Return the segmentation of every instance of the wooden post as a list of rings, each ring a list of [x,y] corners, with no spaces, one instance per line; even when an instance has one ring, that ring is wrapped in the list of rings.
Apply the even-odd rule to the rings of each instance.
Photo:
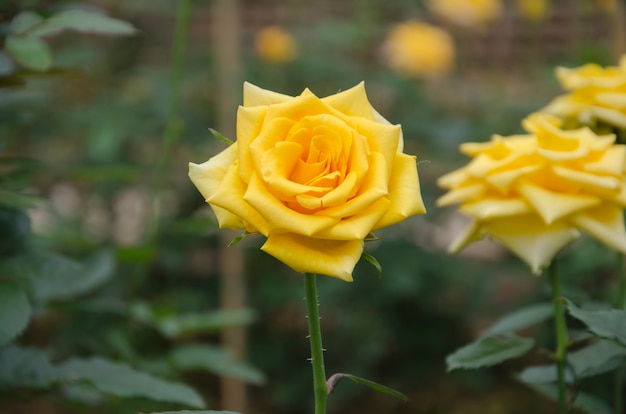
[[[212,4],[211,19],[213,53],[215,57],[215,89],[217,93],[217,130],[231,139],[235,139],[236,131],[236,113],[242,97],[242,82],[240,72],[240,26],[237,0],[214,0]],[[227,247],[232,238],[240,234],[222,230],[220,242],[219,267],[221,282],[220,286],[221,309],[240,309],[245,307],[246,297],[245,270],[243,252],[239,245]],[[243,413],[247,412],[247,391],[246,384],[239,380],[228,378],[221,378],[221,409]],[[246,332],[244,327],[231,327],[223,331],[221,338],[223,346],[234,353],[236,358],[243,359],[246,353]]]

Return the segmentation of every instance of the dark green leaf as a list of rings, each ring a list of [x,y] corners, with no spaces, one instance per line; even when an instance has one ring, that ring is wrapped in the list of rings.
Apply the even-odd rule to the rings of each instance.
[[[44,388],[48,387],[53,383],[57,381],[57,375],[46,354],[36,349],[23,348],[16,346],[10,346],[0,349],[0,388],[5,387],[21,387]]]
[[[574,317],[578,319],[587,325],[591,332],[603,338],[612,339],[616,339],[624,345],[626,345],[626,311],[614,309],[610,310],[585,310],[578,307],[572,303],[568,302],[569,313]]]
[[[375,257],[366,253],[362,253],[362,256],[364,260],[375,267],[379,274],[380,275],[382,276],[382,267],[378,261]]]
[[[224,142],[229,145],[232,145],[234,142],[220,133],[216,130],[211,128],[209,128],[210,131],[214,137],[223,142]]]
[[[448,371],[460,368],[468,369],[491,366],[502,362],[506,360],[519,357],[527,353],[534,346],[534,340],[530,338],[506,337],[483,337],[474,342],[462,347],[446,358],[447,367]]]
[[[229,247],[237,244],[242,240],[247,237],[255,233],[250,233],[246,231],[245,233],[232,239],[230,243],[228,245]]]
[[[0,282],[0,346],[4,345],[13,339],[23,331],[28,324],[30,318],[31,308],[25,293],[20,286],[12,282]]]
[[[131,314],[135,319],[152,326],[166,336],[172,338],[190,334],[216,332],[227,327],[249,324],[254,320],[254,312],[248,309],[236,310],[229,311],[223,310],[204,313],[199,313],[179,314],[175,312],[160,313],[151,308],[147,304],[140,302],[135,302],[130,309]]]
[[[98,253],[82,263],[54,253],[48,252],[36,251],[22,254],[0,263],[0,270],[9,275],[14,275],[26,279],[30,284],[34,298],[39,301],[68,298],[87,293],[99,286],[113,275],[115,264],[113,256],[110,251],[105,250]]]
[[[236,378],[252,384],[260,385],[265,382],[265,377],[262,372],[244,362],[236,360],[231,352],[225,349],[206,345],[190,345],[176,348],[171,355],[172,363],[181,370],[189,370],[198,369],[207,370],[218,375]]]
[[[405,402],[409,400],[407,396],[404,394],[386,386],[377,383],[373,381],[369,380],[349,374],[341,373],[337,373],[330,377],[327,384],[328,388],[328,394],[332,393],[337,383],[343,378],[347,378],[358,384],[364,385],[378,392],[384,393],[392,396],[401,400]]]
[[[33,207],[38,204],[42,204],[47,201],[43,198],[32,195],[8,191],[0,190],[0,204],[10,207],[20,208],[20,209]]]
[[[10,36],[6,39],[5,46],[6,51],[20,64],[26,68],[37,71],[47,71],[52,65],[52,54],[47,44],[39,38],[31,36]]]
[[[65,10],[51,16],[44,23],[28,33],[32,36],[45,36],[55,34],[68,29],[79,31],[112,35],[129,35],[135,33],[135,28],[127,22],[98,13],[81,10]]]
[[[39,24],[43,21],[43,18],[36,13],[29,11],[23,11],[16,15],[11,22],[10,28],[10,32],[14,34],[22,34]]]
[[[586,413],[591,414],[611,414],[611,409],[602,401],[588,394],[582,393],[578,393],[574,402],[573,407]],[[527,385],[539,393],[554,401],[558,401],[558,389],[556,385],[550,384],[529,384]]]
[[[85,381],[101,392],[121,397],[143,397],[158,401],[177,403],[199,408],[204,408],[204,402],[198,393],[187,385],[158,378],[146,373],[136,371],[127,365],[113,362],[100,358],[93,358],[83,359],[75,358],[60,364],[57,369],[59,378],[68,382],[78,382]]]
[[[496,321],[482,336],[493,336],[512,333],[548,319],[554,314],[553,304],[545,303],[547,304],[539,304],[524,308],[503,317]]]
[[[626,348],[607,340],[599,340],[588,346],[575,352],[571,352],[567,355],[568,367],[566,371],[566,379],[569,383],[574,381],[574,375],[579,379],[601,374],[612,370],[618,367],[626,354]],[[526,383],[551,383],[557,381],[557,369],[555,364],[543,366],[530,367],[521,372],[518,377],[519,380]]]

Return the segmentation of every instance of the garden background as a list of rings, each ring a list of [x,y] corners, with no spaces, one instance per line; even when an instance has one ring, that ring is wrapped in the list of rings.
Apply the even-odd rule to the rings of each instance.
[[[514,379],[514,372],[544,356],[533,353],[491,369],[446,372],[445,356],[474,339],[497,318],[519,306],[550,297],[545,278],[533,276],[522,263],[493,242],[480,242],[453,257],[445,251],[465,221],[454,209],[436,209],[434,200],[442,194],[435,179],[467,162],[457,149],[459,143],[522,132],[520,120],[562,92],[554,74],[555,66],[578,66],[588,61],[613,66],[626,48],[623,4],[588,0],[554,0],[542,14],[525,16],[517,1],[506,1],[498,16],[478,26],[463,25],[432,14],[424,3],[415,0],[283,1],[258,0],[168,1],[164,0],[67,2],[61,1],[0,1],[1,36],[6,39],[12,19],[26,9],[47,16],[73,7],[129,22],[137,31],[122,36],[67,30],[44,38],[55,59],[49,69],[26,68],[5,52],[0,57],[0,283],[12,272],[26,274],[30,284],[27,293],[27,313],[24,332],[0,350],[0,412],[45,414],[150,412],[189,407],[164,390],[158,398],[127,397],[115,387],[101,387],[94,378],[73,384],[45,380],[46,364],[103,358],[149,374],[187,384],[201,396],[209,409],[228,409],[251,414],[305,413],[312,401],[301,276],[259,250],[261,237],[248,237],[230,248],[226,245],[240,233],[218,230],[211,212],[187,177],[188,162],[202,162],[225,147],[208,129],[213,128],[232,139],[244,81],[294,96],[306,88],[323,97],[365,82],[371,104],[386,118],[403,126],[406,153],[417,154],[422,192],[428,213],[379,232],[380,240],[366,244],[367,252],[379,259],[383,275],[363,260],[356,267],[351,285],[329,277],[318,279],[327,372],[347,372],[385,384],[406,394],[411,401],[403,402],[352,383],[342,383],[331,397],[329,413],[555,413],[555,404]],[[399,72],[390,67],[384,40],[394,24],[414,18],[446,30],[454,41],[455,61],[447,73],[423,77]],[[616,276],[613,253],[585,236],[561,253],[563,281],[570,296],[607,297]],[[262,52],[258,35],[269,26],[279,27],[291,42],[285,55]],[[600,377],[591,390],[603,397],[610,379]]]

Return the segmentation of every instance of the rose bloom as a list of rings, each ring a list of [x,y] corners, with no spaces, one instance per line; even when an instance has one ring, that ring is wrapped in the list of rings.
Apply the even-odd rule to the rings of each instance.
[[[470,28],[478,28],[497,19],[500,15],[502,11],[502,5],[501,0],[428,0],[426,3],[429,9],[435,14],[455,24]]]
[[[258,56],[263,60],[274,63],[286,63],[294,60],[296,56],[296,44],[292,36],[281,28],[274,26],[268,26],[258,31],[255,36],[254,41],[255,50]]]
[[[245,82],[243,105],[239,107],[237,123],[237,142],[202,164],[190,164],[189,174],[192,181],[213,209],[221,227],[242,228],[251,233],[259,233],[267,237],[262,249],[297,271],[323,274],[351,281],[351,274],[363,251],[364,239],[373,231],[398,222],[412,215],[426,213],[421,197],[415,157],[403,153],[403,139],[400,125],[392,125],[374,110],[368,100],[363,83],[346,91],[321,99],[307,89],[301,95],[294,97],[272,92]]]
[[[438,77],[447,73],[452,69],[454,62],[454,49],[452,37],[445,31],[431,25],[415,21],[407,21],[393,26],[383,45],[383,54],[388,66],[405,76],[410,77],[427,78]]]
[[[505,137],[494,135],[490,142],[461,144],[461,152],[473,158],[469,164],[440,178],[438,184],[449,191],[436,201],[440,207],[460,202],[460,210],[472,218],[472,222],[450,247],[451,252],[456,252],[485,235],[493,237],[529,264],[535,274],[548,265],[559,250],[579,236],[579,229],[612,248],[626,253],[626,234],[624,228],[623,209],[626,205],[626,145],[615,145],[615,135],[597,135],[586,127],[574,130],[560,130],[560,119],[546,114],[535,113],[524,120],[523,125],[530,134]]]
[[[582,125],[594,125],[597,120],[617,128],[626,128],[626,54],[620,60],[619,66],[602,67],[596,64],[588,64],[572,69],[561,67],[557,68],[556,73],[561,84],[569,93],[556,98],[541,111],[553,114]]]

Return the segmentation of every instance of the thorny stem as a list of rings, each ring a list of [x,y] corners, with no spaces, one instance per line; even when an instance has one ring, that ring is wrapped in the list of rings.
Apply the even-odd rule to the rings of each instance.
[[[327,389],[323,353],[318,302],[316,283],[316,275],[311,273],[304,273],[308,322],[309,330],[309,336],[311,352],[311,362],[313,369],[313,380],[315,400],[315,414],[326,414]]]
[[[555,316],[555,330],[557,343],[554,356],[557,366],[558,379],[559,413],[564,414],[568,412],[567,395],[567,387],[565,379],[566,353],[567,349],[568,335],[562,298],[561,295],[556,262],[554,259],[549,268],[549,276],[552,288],[552,294]]]

